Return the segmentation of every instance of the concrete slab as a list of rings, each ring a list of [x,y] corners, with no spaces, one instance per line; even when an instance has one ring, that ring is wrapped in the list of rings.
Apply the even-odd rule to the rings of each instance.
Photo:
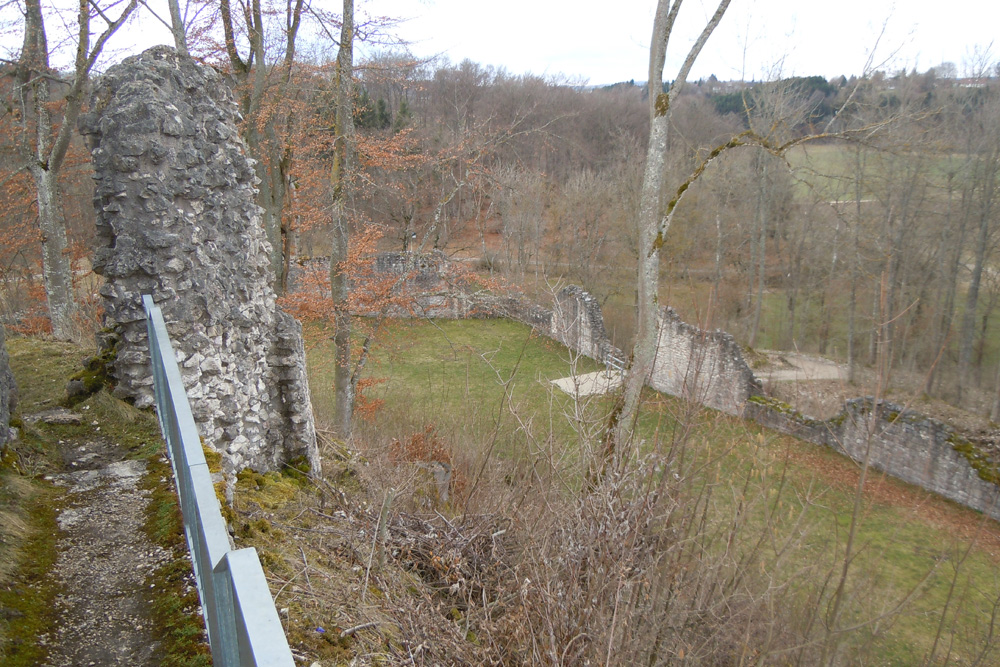
[[[624,376],[618,371],[599,371],[590,373],[563,378],[551,381],[553,385],[568,394],[579,397],[609,393],[621,386]]]
[[[777,363],[772,366],[754,371],[756,375],[764,381],[786,381],[797,382],[817,380],[835,380],[846,381],[847,373],[845,368],[834,362],[818,357],[788,352],[767,354]]]

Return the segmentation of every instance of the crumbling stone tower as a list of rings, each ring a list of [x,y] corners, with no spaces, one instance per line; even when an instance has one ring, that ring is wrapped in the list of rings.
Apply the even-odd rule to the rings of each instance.
[[[255,170],[237,130],[238,111],[228,87],[216,72],[179,56],[171,47],[157,46],[110,69],[99,82],[80,125],[91,146],[95,173],[98,243],[93,268],[107,280],[101,290],[107,319],[119,329],[120,339],[112,370],[118,395],[145,407],[153,403],[142,294],[151,294],[163,311],[203,440],[223,454],[224,472],[232,473],[248,466],[261,471],[275,469],[291,459],[306,458],[315,470],[319,463],[300,324],[276,307],[269,274],[269,251],[255,199]]]

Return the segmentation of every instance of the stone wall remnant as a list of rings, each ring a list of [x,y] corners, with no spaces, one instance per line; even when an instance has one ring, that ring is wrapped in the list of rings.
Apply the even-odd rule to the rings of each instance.
[[[870,397],[847,401],[841,414],[827,421],[810,418],[763,394],[760,381],[746,362],[742,350],[730,334],[720,331],[706,331],[682,321],[676,312],[667,307],[660,314],[660,335],[654,368],[648,381],[651,388],[758,422],[764,427],[829,447],[859,461],[868,453],[871,466],[1000,520],[1000,467],[985,452],[989,450],[947,425],[883,401],[877,406]],[[417,302],[437,305],[426,310],[437,318],[502,317],[519,321],[575,351],[605,363],[625,356],[611,344],[605,329],[600,305],[594,297],[578,286],[567,286],[556,295],[552,311],[517,297],[454,292],[435,274],[444,264],[425,263],[413,294]],[[404,259],[393,253],[375,264],[381,270],[398,273]]]
[[[902,480],[984,513],[1000,522],[1000,488],[997,484],[1000,474],[996,466],[974,442],[944,423],[885,401],[875,402],[870,396],[847,400],[840,415],[824,421],[811,418],[766,397],[758,397],[746,403],[745,416],[766,427],[813,443],[825,445],[858,461],[863,461],[867,455],[871,466]]]
[[[569,348],[607,365],[612,359],[624,360],[624,353],[613,345],[604,325],[603,313],[600,304],[595,297],[578,286],[570,285],[559,291],[556,296],[551,325],[550,337],[564,344]]]
[[[293,459],[305,459],[316,469],[319,463],[300,324],[276,307],[269,272],[269,246],[255,199],[255,173],[237,129],[238,112],[229,88],[216,72],[179,56],[172,48],[158,45],[109,69],[99,82],[79,126],[90,144],[95,172],[98,244],[93,268],[107,280],[101,289],[107,320],[119,328],[120,339],[112,369],[118,395],[144,407],[153,403],[142,294],[151,294],[163,312],[202,437],[208,445],[221,452],[226,474],[248,467],[270,471]]]
[[[761,384],[747,364],[740,348],[731,335],[720,330],[706,331],[682,321],[671,307],[660,312],[658,345],[654,365],[648,383],[652,388],[668,394],[685,398],[733,415],[741,415],[747,400],[752,396],[761,393]]]

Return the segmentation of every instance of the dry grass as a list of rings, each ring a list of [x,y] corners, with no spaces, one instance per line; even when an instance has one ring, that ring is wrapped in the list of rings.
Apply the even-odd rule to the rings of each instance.
[[[506,324],[447,323],[441,329],[407,324],[405,349],[395,348],[377,370],[389,376],[383,391],[388,403],[375,422],[363,426],[351,448],[326,442],[323,479],[305,483],[283,475],[242,480],[237,495],[239,542],[260,547],[296,651],[327,666],[355,658],[359,664],[819,664],[971,662],[996,658],[990,611],[1000,599],[1000,588],[989,580],[995,565],[995,530],[966,511],[886,478],[869,476],[856,514],[851,513],[859,474],[858,465],[829,452],[672,399],[650,393],[637,440],[596,485],[584,484],[588,462],[598,456],[608,403],[598,398],[577,404],[545,389],[561,352],[522,339]],[[431,463],[449,464],[453,479],[445,501]],[[846,547],[853,516],[857,519],[856,543]],[[563,375],[571,361],[561,353]]]
[[[34,494],[34,490],[30,480],[15,474],[0,474],[0,581],[8,581],[16,570],[22,556],[20,547],[31,532],[23,509]]]

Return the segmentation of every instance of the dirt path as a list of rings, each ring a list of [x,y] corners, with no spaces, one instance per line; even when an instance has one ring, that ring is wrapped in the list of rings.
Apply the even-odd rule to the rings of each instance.
[[[148,666],[159,665],[158,646],[153,636],[146,577],[168,557],[167,552],[151,543],[143,530],[148,491],[139,488],[146,464],[140,460],[124,460],[123,450],[112,442],[102,438],[85,442],[61,442],[67,472],[49,477],[54,483],[67,489],[65,504],[58,516],[61,535],[58,541],[59,556],[52,574],[64,590],[55,598],[59,619],[54,635],[40,636],[39,641],[50,648],[46,667],[80,667],[113,665]]]

